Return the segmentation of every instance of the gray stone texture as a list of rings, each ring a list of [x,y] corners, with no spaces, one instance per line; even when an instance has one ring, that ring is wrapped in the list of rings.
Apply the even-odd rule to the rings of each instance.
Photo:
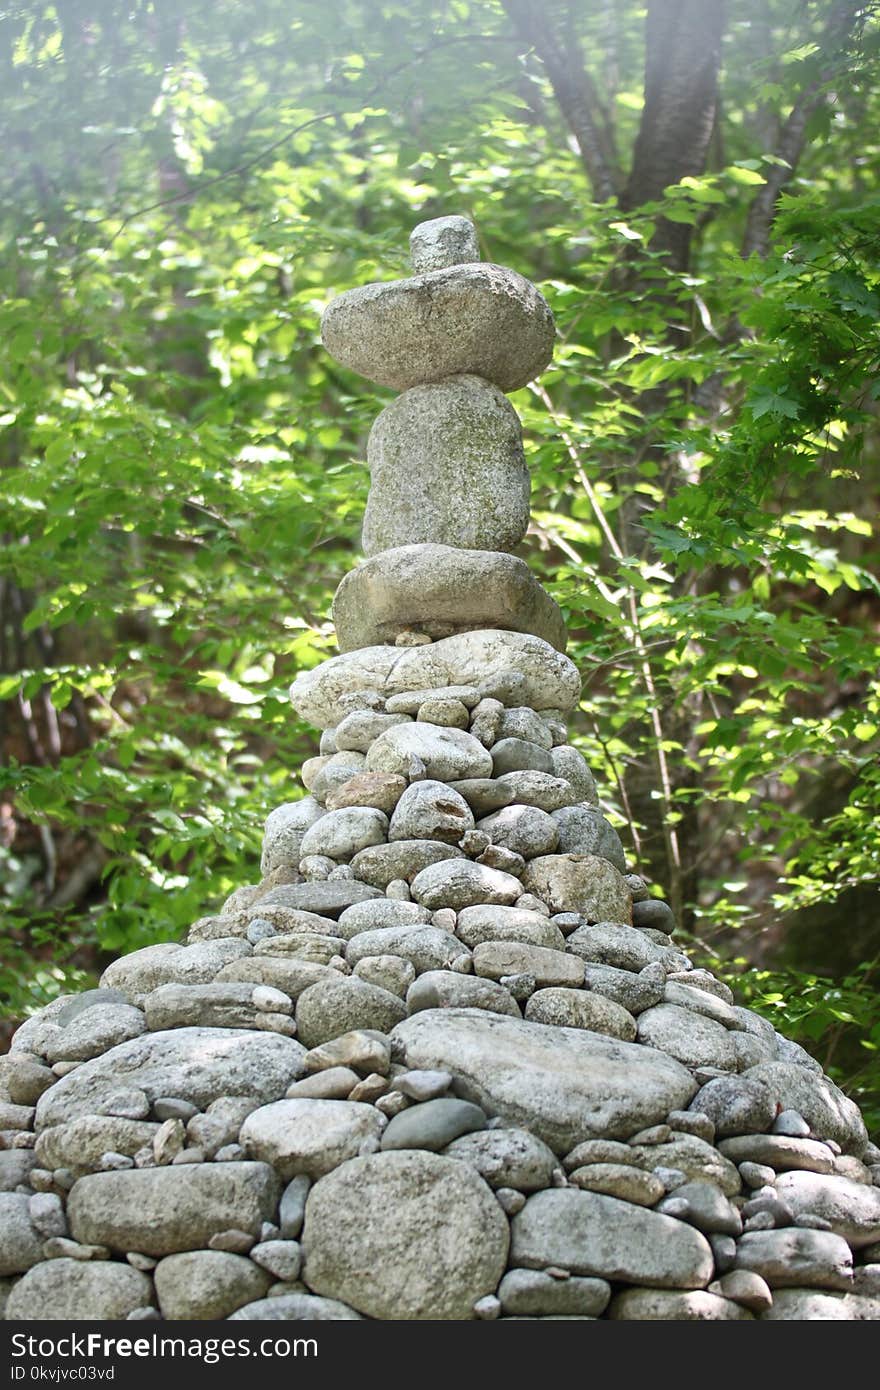
[[[503,552],[515,549],[528,527],[530,482],[522,444],[522,431],[517,413],[497,387],[475,375],[462,375],[407,390],[381,412],[371,428],[367,449],[371,486],[363,524],[362,547],[367,557],[402,546],[440,544],[470,551]]]
[[[554,322],[549,306],[534,286],[512,270],[491,264],[477,263],[442,268],[407,279],[364,286],[349,290],[332,301],[322,316],[322,337],[326,350],[344,366],[379,384],[399,390],[461,374],[473,374],[491,381],[506,393],[526,385],[548,365],[553,352]]]
[[[344,653],[393,641],[401,630],[413,627],[436,639],[465,631],[490,627],[535,635],[560,651],[565,651],[566,633],[561,611],[532,574],[523,560],[495,549],[456,548],[451,544],[406,543],[376,554],[346,575],[336,591],[332,613],[339,649]],[[460,499],[456,499],[455,515],[461,512]],[[437,534],[449,535],[449,528]]]

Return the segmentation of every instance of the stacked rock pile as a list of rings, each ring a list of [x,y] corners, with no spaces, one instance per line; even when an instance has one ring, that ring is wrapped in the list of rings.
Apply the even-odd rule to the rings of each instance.
[[[880,1318],[880,1156],[857,1111],[813,1060],[672,944],[673,913],[633,873],[565,724],[580,695],[559,609],[511,551],[528,525],[528,482],[517,417],[505,396],[548,364],[553,317],[537,290],[508,269],[480,263],[471,223],[447,217],[415,229],[413,278],[345,293],[325,314],[325,343],[341,362],[403,392],[375,421],[368,450],[373,479],[363,538],[368,559],[342,581],[333,607],[341,655],[298,677],[290,693],[297,712],[321,730],[320,753],[301,768],[307,795],[273,810],[266,825],[261,879],[194,924],[186,942],[155,945],[113,962],[97,990],[58,1000],[22,1025],[0,1067],[0,1261],[8,1319],[868,1319]]]

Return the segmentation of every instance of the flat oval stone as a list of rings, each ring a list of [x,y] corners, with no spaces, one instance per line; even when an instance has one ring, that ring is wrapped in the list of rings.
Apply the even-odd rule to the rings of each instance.
[[[412,722],[388,730],[373,743],[367,755],[367,769],[407,775],[412,758],[418,758],[423,762],[428,777],[444,782],[463,778],[487,776],[492,772],[492,757],[478,740],[464,730]]]
[[[539,1023],[578,1028],[609,1035],[630,1042],[636,1038],[636,1021],[623,1007],[609,999],[582,989],[556,988],[543,988],[531,995],[526,1005],[525,1016],[527,1020]]]
[[[259,1161],[177,1165],[91,1174],[76,1181],[68,1199],[68,1214],[72,1236],[82,1243],[102,1244],[122,1253],[131,1250],[157,1256],[206,1247],[212,1236],[234,1228],[258,1236],[263,1222],[273,1216],[280,1192],[278,1179],[269,1166]]]
[[[336,860],[348,861],[361,850],[386,840],[389,823],[385,813],[371,807],[349,807],[329,811],[306,831],[302,840],[300,850],[302,856],[315,855],[326,855]]]
[[[485,778],[459,780],[451,783],[452,788],[460,793],[468,803],[476,816],[484,816],[491,812],[509,805],[513,800],[513,791],[497,779]]]
[[[455,846],[437,840],[407,839],[371,847],[360,852],[350,863],[357,879],[384,891],[393,882],[402,880],[411,883],[423,869],[447,860],[464,858],[463,852]]]
[[[500,1206],[481,1178],[462,1163],[425,1151],[385,1152],[352,1160],[316,1183],[308,1196],[302,1242],[305,1255],[304,1280],[316,1293],[344,1301],[369,1317],[393,1320],[473,1319],[475,1302],[495,1290],[506,1265],[509,1238],[508,1225]]]
[[[485,1128],[487,1117],[480,1107],[453,1097],[442,1097],[412,1106],[392,1118],[382,1136],[381,1143],[382,1150],[422,1149],[437,1152],[461,1136]]]
[[[379,1113],[372,1105],[335,1099],[294,1098],[282,1100],[254,1111],[247,1117],[241,1129],[240,1140],[248,1156],[269,1163],[285,1182],[301,1174],[316,1180],[356,1155],[364,1139],[378,1138],[381,1128]]]
[[[359,686],[377,690],[382,697],[442,687],[482,685],[485,689],[503,680],[506,686],[511,670],[519,677],[515,705],[528,704],[532,709],[570,710],[580,699],[581,677],[572,662],[542,639],[526,634],[493,628],[459,633],[429,644],[406,649],[388,645],[369,646],[331,659],[299,674],[289,690],[292,705],[302,718],[320,729],[335,727],[345,715],[344,697]]]
[[[845,1176],[815,1174],[803,1171],[793,1171],[781,1174],[776,1183],[777,1195],[797,1216],[810,1214],[821,1217],[830,1223],[832,1230],[856,1249],[880,1240],[880,1188],[853,1181]]]
[[[639,1041],[662,1050],[688,1066],[712,1066],[727,1071],[736,1071],[736,1053],[728,1030],[714,1020],[677,1005],[663,1003],[646,1010],[639,1016],[638,1025]]]
[[[378,384],[399,390],[461,374],[473,374],[494,383],[504,392],[516,391],[538,375],[551,360],[555,330],[552,313],[535,286],[514,271],[486,262],[441,268],[412,278],[358,287],[332,300],[322,317],[322,340],[327,351],[343,365]]]
[[[168,1320],[209,1320],[224,1319],[240,1307],[264,1296],[271,1282],[270,1276],[250,1259],[232,1253],[209,1250],[197,1250],[166,1256],[156,1267],[154,1276],[157,1296],[162,1317]]]
[[[145,1034],[81,1065],[44,1093],[37,1105],[36,1130],[102,1112],[102,1106],[114,1091],[136,1089],[150,1100],[171,1095],[191,1102],[201,1109],[220,1096],[251,1096],[258,1101],[271,1101],[282,1095],[293,1074],[298,1072],[305,1049],[294,1039],[269,1032],[197,1027]]]
[[[411,1015],[427,1010],[462,1008],[479,1010],[521,1018],[519,1007],[507,989],[495,981],[449,971],[430,971],[418,977],[409,987],[406,997],[407,1012]]]
[[[562,932],[548,918],[535,911],[513,907],[484,905],[480,904],[462,909],[458,914],[455,928],[457,937],[467,946],[473,948],[486,941],[521,942],[563,951],[565,942]]]
[[[10,1292],[5,1311],[5,1320],[25,1322],[38,1321],[122,1321],[137,1308],[152,1305],[152,1287],[149,1277],[130,1266],[116,1261],[83,1261],[71,1258],[57,1258],[37,1265],[15,1283]]]
[[[463,859],[429,865],[412,879],[411,888],[414,899],[432,910],[447,907],[457,910],[480,903],[510,905],[515,902],[522,892],[520,880],[509,874]]]
[[[692,1321],[753,1320],[753,1314],[746,1308],[730,1299],[702,1290],[684,1292],[656,1289],[631,1289],[619,1293],[612,1302],[608,1314],[610,1320],[659,1320]]]
[[[571,805],[552,812],[559,830],[558,853],[590,854],[608,860],[620,872],[626,874],[625,854],[617,831],[596,808],[580,805]]]
[[[381,897],[382,893],[376,888],[355,878],[350,880],[327,880],[288,885],[285,890],[284,906],[333,919],[338,918],[345,909],[356,903]]]
[[[662,1288],[699,1289],[710,1281],[715,1265],[708,1241],[699,1232],[677,1221],[613,1197],[569,1188],[539,1192],[528,1199],[523,1210],[512,1218],[512,1257],[515,1264],[536,1268],[556,1265],[576,1273]]]
[[[580,1030],[543,1025],[469,1009],[436,1009],[415,1014],[397,1026],[391,1038],[404,1049],[407,1067],[450,1070],[456,1076],[456,1093],[510,1124],[532,1130],[557,1153],[566,1153],[583,1140],[597,1137],[626,1138],[645,1126],[661,1122],[671,1109],[685,1106],[697,1087],[690,1075],[678,1062],[655,1050]]]
[[[452,962],[463,954],[461,942],[449,932],[431,925],[411,925],[385,928],[360,933],[349,941],[345,954],[347,960],[352,966],[365,957],[394,955],[410,961],[418,972],[449,968]]]
[[[499,980],[507,976],[525,974],[532,975],[539,986],[579,986],[583,981],[584,965],[582,960],[563,951],[514,941],[492,941],[479,944],[473,952],[473,971],[479,976]]]

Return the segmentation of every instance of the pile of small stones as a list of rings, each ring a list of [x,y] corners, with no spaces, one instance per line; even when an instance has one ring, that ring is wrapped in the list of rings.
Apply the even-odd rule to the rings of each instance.
[[[186,942],[154,945],[113,962],[95,990],[57,1000],[22,1024],[0,1065],[0,1280],[7,1319],[370,1319],[867,1320],[880,1319],[880,1158],[856,1107],[802,1051],[672,944],[673,913],[628,866],[618,834],[600,810],[592,774],[566,731],[580,688],[556,605],[510,553],[529,521],[517,420],[505,396],[547,365],[553,317],[536,289],[508,270],[480,264],[471,223],[448,217],[415,229],[413,278],[343,294],[325,315],[325,342],[343,363],[403,392],[374,425],[364,563],[343,581],[334,606],[342,654],[297,678],[290,695],[298,713],[321,729],[320,753],[300,770],[306,794],[279,806],[267,819],[260,880],[193,925]]]

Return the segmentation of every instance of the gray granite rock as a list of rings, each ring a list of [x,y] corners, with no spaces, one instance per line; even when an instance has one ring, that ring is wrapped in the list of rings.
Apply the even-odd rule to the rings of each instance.
[[[675,919],[672,911],[668,904],[659,899],[652,898],[633,904],[633,925],[643,929],[648,928],[660,931],[667,935],[672,933],[675,928]]]
[[[241,1142],[248,1156],[270,1164],[285,1182],[302,1173],[313,1179],[320,1178],[347,1160],[356,1157],[364,1139],[380,1137],[381,1127],[379,1113],[370,1105],[342,1100],[310,1099],[286,1099],[253,1111],[245,1121],[241,1131]]]
[[[498,1292],[504,1316],[550,1317],[561,1316],[599,1317],[608,1305],[611,1293],[608,1283],[601,1279],[578,1277],[556,1278],[541,1270],[512,1269],[503,1277]]]
[[[524,1194],[549,1186],[558,1167],[558,1161],[552,1150],[529,1130],[512,1127],[484,1130],[463,1135],[452,1142],[445,1151],[447,1156],[468,1164],[494,1189],[511,1189]]]
[[[149,1277],[126,1264],[114,1261],[82,1261],[72,1258],[56,1258],[35,1266],[16,1283],[10,1293],[5,1312],[5,1320],[26,1323],[33,1321],[113,1321],[126,1319],[134,1309],[151,1305],[152,1287]]]
[[[511,1124],[530,1129],[556,1152],[565,1153],[581,1140],[601,1135],[625,1137],[663,1118],[670,1108],[687,1103],[695,1085],[687,1071],[671,1058],[637,1045],[573,1029],[552,1027],[465,1009],[419,1012],[396,1027],[392,1037],[404,1049],[407,1066],[446,1069],[455,1073],[457,1093]]]
[[[385,845],[374,846],[359,853],[354,859],[351,866],[358,879],[370,884],[379,889],[387,889],[390,884],[396,881],[411,883],[423,869],[446,860],[464,859],[463,852],[455,846],[436,840],[409,839],[395,841]]]
[[[474,817],[465,799],[443,782],[426,778],[411,785],[403,794],[392,816],[388,834],[389,841],[425,839],[457,844],[465,832],[474,827]]]
[[[213,1320],[225,1318],[242,1306],[265,1296],[271,1281],[270,1275],[247,1258],[237,1254],[208,1250],[194,1250],[168,1256],[158,1262],[154,1275],[157,1298],[162,1317],[168,1320]]]
[[[752,1320],[753,1313],[736,1302],[708,1291],[679,1292],[657,1289],[633,1289],[619,1292],[610,1304],[608,1319],[650,1321],[654,1320],[695,1321]]]
[[[307,1202],[303,1239],[306,1284],[316,1293],[342,1300],[370,1317],[388,1319],[471,1319],[476,1300],[495,1291],[507,1261],[508,1221],[483,1180],[463,1163],[425,1151],[387,1152],[350,1161],[314,1185]]]
[[[493,777],[500,778],[512,772],[531,770],[553,775],[553,763],[549,751],[541,745],[516,737],[496,738],[492,746]]]
[[[411,882],[412,897],[431,910],[448,907],[457,911],[477,904],[500,905],[512,905],[521,894],[520,880],[512,875],[463,859],[453,859],[430,865],[419,872]]]
[[[302,1292],[271,1297],[248,1304],[231,1315],[229,1320],[256,1320],[261,1321],[274,1320],[295,1321],[360,1320],[360,1315],[351,1308],[333,1299],[316,1297]]]
[[[483,377],[507,393],[524,386],[546,367],[553,353],[554,321],[546,301],[532,284],[512,270],[480,262],[438,269],[407,279],[369,285],[350,290],[331,301],[322,318],[322,337],[326,350],[343,365],[378,384],[400,390],[464,373]]]
[[[551,815],[537,807],[515,804],[497,810],[478,821],[478,828],[491,835],[493,844],[498,844],[528,859],[552,852],[556,847],[558,839],[558,826]]]
[[[340,652],[349,652],[394,641],[401,630],[413,627],[435,639],[480,628],[494,627],[516,632],[530,632],[563,653],[566,644],[566,630],[559,608],[523,561],[494,549],[457,548],[457,541],[443,545],[420,542],[384,549],[347,574],[336,592],[332,613]],[[401,525],[414,534],[425,534],[431,517],[441,513],[431,533],[447,538],[473,531],[484,538],[488,530],[499,534],[499,515],[478,517],[474,509],[454,509],[448,498],[438,494],[438,480],[433,473],[419,479],[411,468],[406,478],[389,478],[383,486],[375,481],[366,517],[370,518],[375,492],[405,492],[407,508],[382,519],[373,516],[373,530],[398,532]],[[432,504],[419,514],[412,514],[430,488]],[[491,486],[491,480],[481,478],[480,488]],[[521,498],[513,504],[518,518]],[[450,513],[455,519],[450,527],[445,522]]]
[[[311,826],[304,834],[301,846],[301,855],[325,855],[335,860],[348,861],[360,851],[370,846],[382,843],[386,840],[389,822],[384,813],[371,807],[347,807],[328,812]]]
[[[308,882],[287,886],[283,895],[284,899],[283,906],[292,910],[332,919],[338,918],[345,909],[356,903],[381,897],[380,890],[364,881],[348,880],[334,880],[332,881]],[[261,909],[270,904],[264,899],[260,903]],[[365,850],[360,854],[370,854],[372,850]]]
[[[305,1049],[294,1039],[269,1032],[219,1029],[183,1028],[148,1034],[123,1044],[81,1066],[62,1079],[39,1099],[36,1122],[38,1131],[82,1115],[101,1114],[114,1090],[136,1088],[150,1099],[171,1094],[203,1107],[219,1096],[251,1095],[257,1101],[271,1101],[282,1095],[292,1075],[297,1072]]]
[[[577,954],[589,965],[606,965],[621,971],[638,972],[655,963],[663,961],[663,950],[647,939],[644,934],[622,923],[604,921],[580,927],[567,936],[567,949]]]
[[[66,1169],[77,1176],[89,1171],[97,1170],[103,1155],[112,1152],[133,1158],[136,1153],[147,1145],[151,1146],[158,1127],[155,1123],[110,1116],[83,1114],[74,1119],[45,1128],[37,1135],[36,1156],[40,1166],[49,1170]]]
[[[524,889],[544,899],[553,912],[578,912],[590,923],[618,923],[629,926],[631,915],[631,900],[623,875],[606,860],[593,855],[567,854],[553,854],[530,859],[522,878]]]
[[[582,1190],[587,1190],[619,1198],[637,1206],[655,1207],[666,1189],[661,1179],[651,1173],[632,1165],[613,1163],[599,1163],[578,1167],[570,1173],[570,1184]]]
[[[491,980],[449,971],[432,971],[419,976],[406,992],[406,1005],[408,1014],[413,1015],[427,1010],[452,1009],[484,1010],[490,1013],[510,1016],[519,1019],[521,1015],[518,1005],[504,986]]]
[[[29,1199],[27,1195],[13,1192],[0,1192],[0,1276],[4,1277],[24,1272],[43,1259],[43,1236],[34,1224],[29,1213]]]
[[[861,1297],[855,1294],[836,1293],[810,1289],[779,1289],[774,1294],[772,1306],[761,1315],[761,1320],[786,1320],[807,1321],[832,1320],[880,1320],[880,1300]]]
[[[405,1008],[400,998],[355,976],[341,976],[320,981],[304,991],[297,1002],[296,1013],[297,1035],[306,1048],[313,1048],[353,1029],[365,1028],[387,1033],[405,1016]]]
[[[480,253],[475,226],[469,218],[457,214],[432,219],[419,223],[410,235],[410,258],[413,271],[418,274],[462,263],[480,261]]]
[[[636,1021],[624,1007],[608,998],[582,989],[558,988],[539,988],[527,1001],[524,1017],[529,1021],[559,1026],[579,1028],[633,1042],[636,1036]]]
[[[261,872],[264,877],[283,866],[295,867],[299,861],[302,838],[308,828],[324,814],[322,808],[312,796],[306,796],[300,800],[283,804],[274,809],[267,818],[264,832],[261,863]]]
[[[587,963],[585,967],[585,987],[594,994],[602,996],[620,1005],[631,1015],[637,1015],[661,1001],[664,995],[664,984],[652,976],[630,970],[618,968],[610,965]]]
[[[478,740],[466,731],[416,722],[410,722],[388,730],[373,743],[367,755],[367,769],[407,775],[413,758],[421,759],[427,777],[444,782],[465,778],[487,776],[492,772],[491,756]]]
[[[790,1138],[786,1136],[767,1134],[757,1134],[720,1140],[718,1150],[738,1164],[746,1162],[766,1164],[779,1171],[801,1169],[818,1173],[832,1173],[834,1169],[834,1155],[826,1145],[815,1140]]]
[[[406,779],[400,775],[375,772],[359,772],[328,792],[324,802],[328,810],[341,809],[348,806],[372,806],[390,816],[393,812],[407,785]]]
[[[783,1230],[751,1231],[742,1235],[738,1241],[735,1268],[757,1273],[772,1287],[815,1287],[847,1290],[852,1287],[852,1254],[846,1240],[830,1232],[789,1227]]]
[[[566,780],[538,770],[519,770],[505,773],[498,779],[509,785],[514,795],[514,800],[520,804],[536,807],[548,813],[576,802],[576,794],[570,783]]]
[[[534,636],[497,629],[460,633],[425,646],[405,649],[387,645],[368,647],[325,661],[317,667],[299,674],[290,689],[291,702],[302,718],[318,728],[335,727],[345,712],[340,702],[346,693],[359,685],[379,689],[383,696],[447,686],[473,684],[475,678],[485,687],[512,669],[523,678],[514,704],[528,703],[533,709],[571,709],[580,697],[580,677],[574,665],[545,641]]]
[[[343,718],[333,732],[333,738],[337,751],[355,751],[365,754],[374,740],[387,729],[403,723],[411,722],[409,716],[382,711],[362,710],[353,710]]]
[[[561,986],[576,989],[582,983],[584,970],[583,961],[563,951],[516,941],[489,941],[476,946],[473,955],[473,968],[476,975],[500,981],[506,977],[529,974],[539,987]]]
[[[383,1151],[419,1149],[438,1152],[463,1135],[484,1129],[487,1117],[480,1107],[453,1097],[441,1097],[412,1106],[393,1117],[382,1134],[381,1147]]]
[[[707,1234],[723,1234],[739,1236],[742,1230],[742,1221],[738,1211],[715,1183],[701,1180],[693,1180],[674,1189],[657,1207],[660,1212],[686,1222]]]
[[[250,955],[251,947],[246,941],[236,938],[221,938],[186,946],[170,943],[163,943],[135,951],[114,961],[104,972],[101,978],[102,984],[120,990],[132,1004],[140,1008],[147,994],[160,985],[168,983],[199,984],[212,982],[222,966],[231,960]]]
[[[749,1069],[743,1076],[767,1085],[774,1101],[774,1110],[794,1109],[803,1116],[815,1134],[836,1140],[848,1151],[859,1155],[867,1141],[865,1125],[857,1106],[830,1079],[819,1072],[813,1072],[802,1066],[782,1060],[762,1063]]]
[[[347,961],[353,966],[363,958],[388,954],[410,961],[418,973],[449,968],[454,960],[462,955],[462,945],[456,936],[440,928],[428,925],[413,925],[379,929],[359,934],[349,942],[345,953]]]
[[[553,747],[551,754],[555,775],[569,783],[576,795],[576,801],[593,805],[599,805],[594,778],[582,754],[573,746],[563,743]]]
[[[713,1123],[717,1137],[765,1132],[771,1123],[775,1112],[775,1103],[772,1089],[760,1077],[745,1074],[740,1076],[715,1077],[702,1086],[691,1103],[690,1109],[707,1116]]]
[[[147,1025],[142,1010],[126,1003],[99,1004],[76,1016],[60,1030],[47,1048],[46,1055],[50,1064],[65,1061],[83,1061],[99,1055],[117,1044],[138,1036],[146,1031]]]
[[[663,1003],[647,1010],[638,1017],[638,1040],[649,1046],[659,1048],[687,1066],[695,1068],[702,1065],[712,1066],[726,1071],[736,1070],[736,1054],[727,1029],[712,1019],[674,1004]]]
[[[463,909],[457,914],[456,935],[465,945],[472,948],[483,942],[495,941],[528,943],[561,951],[566,941],[559,929],[548,918],[535,911],[507,906],[477,904]]]
[[[511,1222],[511,1263],[529,1268],[560,1266],[578,1275],[592,1275],[662,1288],[699,1289],[709,1282],[714,1267],[711,1249],[702,1234],[678,1221],[609,1196],[569,1188],[540,1192],[530,1197],[522,1211]]]
[[[776,1187],[778,1195],[794,1213],[796,1220],[807,1213],[823,1218],[837,1235],[841,1236],[856,1250],[880,1240],[880,1187],[867,1185],[839,1175],[822,1175],[801,1171],[791,1171],[778,1176]]]
[[[560,808],[552,814],[559,831],[557,853],[588,854],[607,860],[623,875],[626,871],[625,853],[618,834],[610,823],[596,808],[579,804]]]
[[[258,1235],[262,1224],[274,1214],[279,1194],[278,1179],[269,1166],[256,1162],[226,1162],[138,1169],[87,1175],[75,1183],[67,1203],[71,1233],[77,1241],[107,1245],[113,1251],[135,1250],[148,1255],[160,1256],[205,1247],[212,1236],[232,1228]]]

